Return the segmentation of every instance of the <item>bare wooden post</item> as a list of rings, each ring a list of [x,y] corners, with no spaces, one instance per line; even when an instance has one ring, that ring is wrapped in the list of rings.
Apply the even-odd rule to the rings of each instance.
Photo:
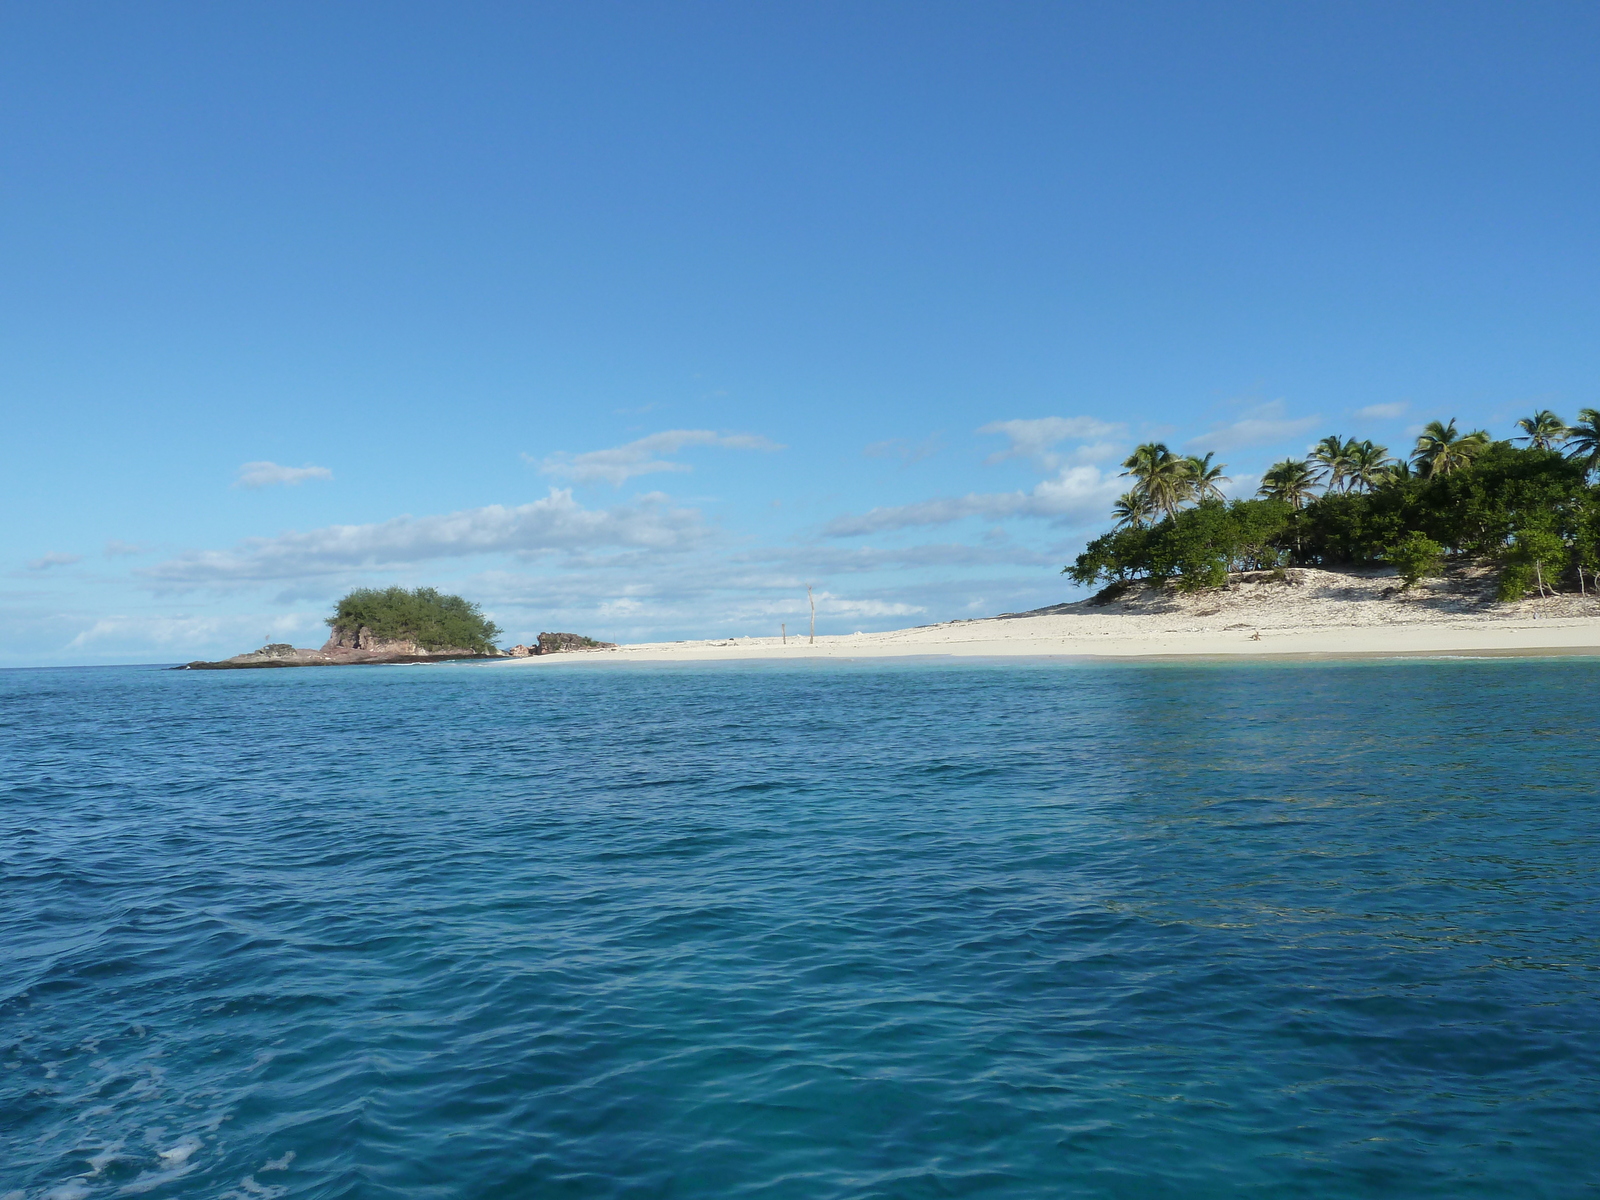
[[[806,585],[806,588],[810,605],[810,627],[809,644],[814,644],[815,634],[815,604],[811,585]]]
[[[1542,567],[1537,557],[1535,560],[1536,574],[1541,599],[1546,595],[1545,586],[1542,577]]]
[[[781,623],[781,632],[782,636],[783,644],[786,645],[786,623]]]

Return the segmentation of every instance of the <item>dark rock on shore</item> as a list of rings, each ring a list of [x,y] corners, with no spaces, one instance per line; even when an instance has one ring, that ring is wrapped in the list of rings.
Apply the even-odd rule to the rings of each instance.
[[[518,645],[507,652],[513,657],[526,657],[579,651],[617,649],[617,644],[602,642],[582,635],[560,632],[540,632],[534,646]]]
[[[316,666],[359,665],[454,661],[497,657],[462,648],[422,649],[413,642],[370,639],[364,644],[342,644],[337,635],[320,649],[298,648],[282,643],[270,643],[257,650],[216,662],[196,661],[175,669],[206,670],[247,669]]]

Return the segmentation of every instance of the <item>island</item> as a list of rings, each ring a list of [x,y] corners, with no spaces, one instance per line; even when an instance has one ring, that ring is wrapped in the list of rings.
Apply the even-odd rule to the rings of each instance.
[[[1122,465],[1130,486],[1114,503],[1111,529],[1092,540],[1063,573],[1092,596],[1032,610],[889,631],[823,636],[740,637],[630,645],[603,661],[904,656],[1084,656],[1088,657],[1600,654],[1600,437],[1600,410],[1584,408],[1573,425],[1545,409],[1517,421],[1514,437],[1497,440],[1484,430],[1462,430],[1454,420],[1428,422],[1404,457],[1373,441],[1329,434],[1303,457],[1280,460],[1263,473],[1253,496],[1229,496],[1224,464],[1153,442],[1138,446]]]
[[[535,656],[615,648],[614,644],[571,633],[540,633],[533,646],[519,645],[504,653],[494,645],[502,630],[484,615],[477,603],[424,586],[409,590],[396,586],[384,589],[358,588],[343,596],[326,622],[330,629],[329,639],[319,649],[299,648],[287,643],[268,643],[261,648],[220,661],[193,661],[176,669],[208,670],[420,663]]]

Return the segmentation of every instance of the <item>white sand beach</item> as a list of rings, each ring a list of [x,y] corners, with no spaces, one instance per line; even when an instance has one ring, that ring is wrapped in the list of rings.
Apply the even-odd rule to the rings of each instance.
[[[1146,588],[1104,606],[1080,602],[1035,611],[882,632],[820,637],[731,638],[623,645],[613,649],[508,660],[508,665],[545,667],[581,663],[761,659],[866,658],[912,656],[1083,656],[1117,658],[1145,656],[1332,656],[1600,654],[1600,596],[1560,595],[1505,604],[1492,602],[1486,573],[1464,572],[1401,591],[1391,571],[1338,573],[1293,567],[1274,576],[1263,572],[1236,578],[1227,589],[1185,596]]]

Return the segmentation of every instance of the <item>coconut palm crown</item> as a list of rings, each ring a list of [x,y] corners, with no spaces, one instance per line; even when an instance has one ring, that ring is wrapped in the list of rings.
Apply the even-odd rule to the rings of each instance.
[[[1531,449],[1552,450],[1568,436],[1569,430],[1564,421],[1551,410],[1540,410],[1529,416],[1516,421],[1517,427],[1523,430],[1523,434],[1513,440],[1526,442]]]
[[[1202,457],[1192,455],[1188,457],[1191,498],[1198,502],[1210,499],[1219,500],[1226,499],[1219,485],[1231,481],[1224,473],[1227,464],[1212,464],[1214,452],[1208,452]]]
[[[1134,490],[1142,494],[1154,509],[1169,517],[1175,515],[1180,505],[1191,496],[1192,488],[1189,460],[1172,452],[1164,443],[1147,443],[1139,446],[1124,462],[1122,475],[1135,479]]]
[[[1357,444],[1353,439],[1346,441],[1338,435],[1330,435],[1320,440],[1309,456],[1321,469],[1319,481],[1323,483],[1327,491],[1332,492],[1347,488],[1351,464],[1351,455]]]
[[[1120,495],[1112,507],[1112,514],[1115,519],[1115,528],[1142,528],[1153,523],[1157,511],[1143,491],[1135,489]]]
[[[1492,443],[1486,431],[1479,430],[1464,434],[1459,433],[1454,418],[1448,422],[1430,421],[1418,437],[1411,456],[1411,462],[1418,475],[1425,478],[1449,474],[1469,464],[1476,455]]]
[[[1568,458],[1582,463],[1588,473],[1600,469],[1600,411],[1593,408],[1584,408],[1579,411],[1578,421],[1567,430],[1566,445]]]
[[[1369,491],[1391,478],[1396,462],[1388,456],[1387,447],[1376,444],[1369,439],[1357,443],[1353,439],[1345,446],[1346,458],[1344,482],[1346,491]]]
[[[1286,459],[1275,464],[1264,473],[1258,492],[1259,496],[1282,500],[1289,503],[1297,510],[1302,509],[1307,501],[1313,498],[1317,475],[1311,464],[1304,460]]]

